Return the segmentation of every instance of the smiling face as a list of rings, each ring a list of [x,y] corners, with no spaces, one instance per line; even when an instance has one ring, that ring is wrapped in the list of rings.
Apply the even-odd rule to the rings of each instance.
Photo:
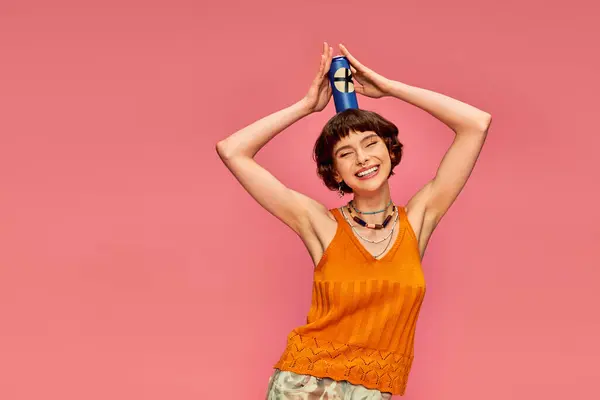
[[[335,178],[339,183],[342,179],[354,192],[368,192],[377,190],[388,179],[391,169],[391,161],[389,151],[385,143],[382,138],[372,131],[359,132],[353,131],[348,135],[337,142],[333,149],[333,161],[335,172]]]
[[[337,114],[328,121],[316,141],[313,151],[313,155],[317,165],[317,173],[329,190],[337,191],[341,188],[345,193],[350,193],[355,190],[367,192],[379,189],[393,173],[394,168],[401,162],[403,145],[398,141],[398,129],[393,123],[374,112],[362,109],[348,109]],[[376,172],[365,176],[359,173],[362,169],[376,167]]]

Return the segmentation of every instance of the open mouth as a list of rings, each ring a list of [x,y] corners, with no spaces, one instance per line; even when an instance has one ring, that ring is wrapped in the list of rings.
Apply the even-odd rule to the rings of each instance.
[[[356,176],[360,179],[366,179],[370,178],[374,176],[378,173],[379,169],[379,165],[376,165],[369,169],[356,174],[354,175]]]

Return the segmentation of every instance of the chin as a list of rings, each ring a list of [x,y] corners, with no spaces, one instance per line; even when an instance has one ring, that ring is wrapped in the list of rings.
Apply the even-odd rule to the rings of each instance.
[[[381,189],[385,183],[387,179],[374,179],[369,181],[362,181],[356,182],[356,184],[353,188],[354,193],[374,193]]]

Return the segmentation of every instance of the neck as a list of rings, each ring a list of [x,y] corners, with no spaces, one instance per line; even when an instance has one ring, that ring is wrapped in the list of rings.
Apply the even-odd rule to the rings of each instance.
[[[353,203],[356,208],[362,212],[370,212],[382,210],[390,203],[391,198],[390,195],[389,186],[386,182],[377,192],[359,193],[355,193],[353,199]],[[373,214],[359,214],[361,219],[370,223],[382,223],[386,217],[388,213],[384,212],[383,213]],[[389,208],[391,210],[391,204]]]

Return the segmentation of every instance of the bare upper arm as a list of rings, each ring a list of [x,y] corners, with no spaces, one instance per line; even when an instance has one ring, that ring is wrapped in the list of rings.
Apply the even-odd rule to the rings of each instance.
[[[288,226],[299,235],[303,236],[312,231],[311,222],[314,213],[328,213],[327,208],[323,205],[307,196],[289,188],[277,179],[273,174],[256,162],[253,158],[246,156],[225,157],[220,153],[221,159],[242,186],[261,206]]]
[[[427,213],[432,215],[437,224],[446,213],[457,198],[465,186],[474,168],[487,136],[487,129],[475,129],[457,134],[452,144],[444,156],[439,166],[435,177],[430,183],[430,188],[426,205]]]
[[[407,203],[407,212],[409,219],[415,230],[419,240],[419,244],[423,253],[431,235],[443,217],[462,191],[474,167],[485,141],[489,123],[488,121],[486,127],[457,134],[454,141],[444,156],[439,166],[435,177],[422,187]]]

